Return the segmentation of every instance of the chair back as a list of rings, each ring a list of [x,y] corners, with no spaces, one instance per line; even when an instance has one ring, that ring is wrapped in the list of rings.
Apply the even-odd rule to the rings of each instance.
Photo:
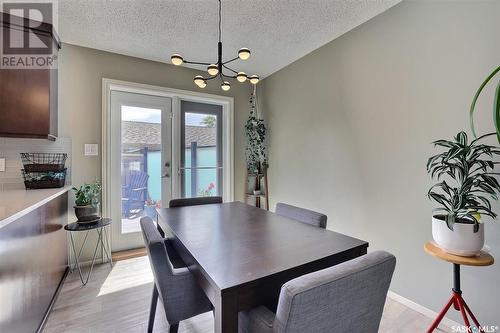
[[[326,228],[327,224],[327,216],[321,213],[306,209],[290,205],[283,203],[277,203],[275,210],[276,214],[308,224],[322,228]]]
[[[275,321],[275,332],[285,333],[319,332],[378,332],[386,297],[396,263],[396,259],[393,255],[383,251],[377,251],[326,269],[305,275],[287,282],[282,286]]]
[[[219,204],[223,202],[222,197],[218,196],[215,196],[211,197],[206,197],[186,198],[176,199],[170,200],[169,205],[170,208],[188,206],[202,205],[209,204]]]
[[[169,259],[165,244],[165,241],[160,234],[154,222],[149,216],[141,217],[140,224],[143,236],[154,277],[154,282],[158,291],[159,295],[162,300],[164,299],[164,288],[162,288],[165,281],[172,277],[174,272],[174,268]]]
[[[147,196],[147,185],[149,177],[147,173],[141,171],[133,170],[129,170],[126,174],[125,178],[125,182],[126,186],[125,185],[126,194],[125,192],[126,197],[136,199],[144,200],[148,199]]]

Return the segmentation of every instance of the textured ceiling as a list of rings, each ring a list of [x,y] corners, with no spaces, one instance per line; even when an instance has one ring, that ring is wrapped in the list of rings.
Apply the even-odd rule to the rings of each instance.
[[[63,42],[89,47],[161,62],[169,62],[171,53],[180,53],[185,59],[206,62],[215,61],[217,53],[217,0],[59,0],[59,31]],[[264,77],[271,74],[400,2],[400,0],[227,0],[222,2],[222,35],[225,59],[233,58],[240,47],[248,47],[252,52],[252,57],[246,61],[239,60],[232,64],[235,69]]]

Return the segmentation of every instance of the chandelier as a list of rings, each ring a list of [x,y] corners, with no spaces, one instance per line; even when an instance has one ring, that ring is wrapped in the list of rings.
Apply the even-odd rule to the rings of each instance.
[[[238,82],[243,83],[247,81],[255,85],[259,82],[259,77],[256,75],[247,76],[245,72],[234,70],[227,65],[238,59],[245,60],[249,59],[251,53],[248,48],[241,48],[238,52],[238,56],[235,57],[226,61],[223,61],[223,51],[221,37],[221,0],[218,0],[219,5],[218,12],[219,17],[218,26],[218,53],[217,62],[213,63],[189,61],[184,59],[180,54],[173,54],[171,57],[172,64],[179,66],[184,63],[205,66],[207,66],[208,77],[198,75],[194,77],[194,83],[200,88],[205,88],[207,84],[207,81],[214,79],[219,78],[221,82],[221,90],[228,91],[231,87],[230,83],[225,79],[236,79]],[[232,74],[225,74],[229,71]]]

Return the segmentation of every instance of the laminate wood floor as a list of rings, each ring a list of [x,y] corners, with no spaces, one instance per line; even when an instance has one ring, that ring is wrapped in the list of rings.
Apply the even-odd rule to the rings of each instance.
[[[77,272],[69,274],[65,282],[51,314],[44,329],[44,333],[127,333],[146,332],[153,278],[147,257],[139,257],[116,262],[111,270],[109,264],[96,266],[92,276],[87,286],[81,286]],[[425,332],[431,322],[429,318],[395,301],[388,298],[385,307],[379,332],[386,333],[407,333]],[[181,322],[179,328],[179,333],[204,333],[213,332],[213,314],[209,312]],[[168,332],[168,326],[160,301],[157,308],[154,332]],[[449,328],[443,327],[439,332],[452,332]]]

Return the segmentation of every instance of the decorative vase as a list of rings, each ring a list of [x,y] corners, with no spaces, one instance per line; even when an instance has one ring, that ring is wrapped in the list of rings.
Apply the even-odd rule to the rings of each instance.
[[[89,223],[94,222],[100,218],[99,215],[99,206],[98,204],[96,205],[90,205],[80,206],[76,205],[74,206],[75,212],[75,214],[79,223]]]
[[[445,251],[452,254],[469,257],[477,255],[484,246],[484,224],[480,222],[478,231],[474,234],[474,224],[457,222],[453,226],[453,231],[449,229],[445,221],[445,216],[440,215],[438,216],[433,216],[432,221],[432,235],[435,243]]]

